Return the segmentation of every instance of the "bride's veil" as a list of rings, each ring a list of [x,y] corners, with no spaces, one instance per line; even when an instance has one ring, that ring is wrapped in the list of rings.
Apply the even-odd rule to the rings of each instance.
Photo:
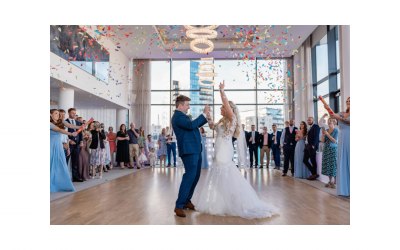
[[[249,168],[250,162],[247,156],[247,145],[245,135],[245,133],[240,123],[241,122],[240,115],[239,111],[236,105],[234,107],[234,112],[237,119],[238,124],[239,122],[240,132],[238,138],[237,136],[236,145],[238,147],[236,147],[238,158],[238,166],[241,167]]]

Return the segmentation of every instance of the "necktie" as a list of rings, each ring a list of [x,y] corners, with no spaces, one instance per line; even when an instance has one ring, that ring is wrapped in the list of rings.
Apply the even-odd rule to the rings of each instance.
[[[254,145],[254,136],[255,132],[253,130],[252,135],[252,142]]]
[[[274,144],[277,144],[277,137],[276,139],[277,135],[275,131],[274,140]]]

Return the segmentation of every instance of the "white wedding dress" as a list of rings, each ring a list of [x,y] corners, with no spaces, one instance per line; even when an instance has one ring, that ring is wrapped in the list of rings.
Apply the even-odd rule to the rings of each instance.
[[[225,132],[222,123],[216,127],[217,135],[215,143],[215,157],[212,166],[208,171],[204,186],[200,191],[195,203],[197,211],[214,215],[227,216],[238,216],[249,219],[270,217],[275,214],[276,209],[260,200],[255,191],[249,183],[243,176],[232,160],[233,154],[232,136],[233,136],[237,121],[235,115],[229,131]]]

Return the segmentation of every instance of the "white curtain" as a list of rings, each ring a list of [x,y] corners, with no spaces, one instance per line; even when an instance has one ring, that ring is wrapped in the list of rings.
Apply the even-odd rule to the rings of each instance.
[[[119,124],[117,129],[116,125],[117,127],[116,120],[116,109],[81,109],[77,108],[77,114],[83,118],[84,120],[88,120],[92,117],[93,117],[95,121],[99,121],[100,123],[104,123],[105,127],[105,129],[107,132],[109,126],[113,127],[114,131],[114,132],[119,130]]]
[[[146,134],[149,134],[151,130],[151,71],[150,66],[151,68],[150,60],[133,60],[132,75],[132,83],[131,108],[132,112],[131,113],[130,122],[134,122],[138,129],[141,125],[144,129]]]
[[[308,116],[313,116],[314,112],[313,97],[312,77],[311,58],[311,41],[310,37],[305,40],[303,44],[299,47],[298,52],[294,57],[293,61],[294,67],[294,111],[296,122],[305,121]]]
[[[341,80],[341,84],[340,88],[341,94],[341,102],[342,109],[345,109],[346,105],[346,100],[350,95],[350,26],[348,25],[340,25],[339,28],[339,32],[340,60]]]
[[[294,94],[293,73],[293,60],[291,59],[287,59],[285,69],[287,73],[283,76],[285,76],[285,83],[286,87],[284,92],[285,102],[285,107],[284,105],[285,111],[285,121],[290,119],[294,119],[294,102],[293,104],[294,98]]]

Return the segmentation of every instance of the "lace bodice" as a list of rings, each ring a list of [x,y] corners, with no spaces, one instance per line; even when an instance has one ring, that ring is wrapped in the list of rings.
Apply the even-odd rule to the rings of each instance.
[[[217,125],[216,130],[217,134],[217,138],[220,137],[226,140],[232,140],[233,134],[234,136],[235,129],[237,125],[237,119],[235,115],[233,115],[233,117],[232,121],[228,130],[226,132],[225,129],[224,125],[222,122]]]

